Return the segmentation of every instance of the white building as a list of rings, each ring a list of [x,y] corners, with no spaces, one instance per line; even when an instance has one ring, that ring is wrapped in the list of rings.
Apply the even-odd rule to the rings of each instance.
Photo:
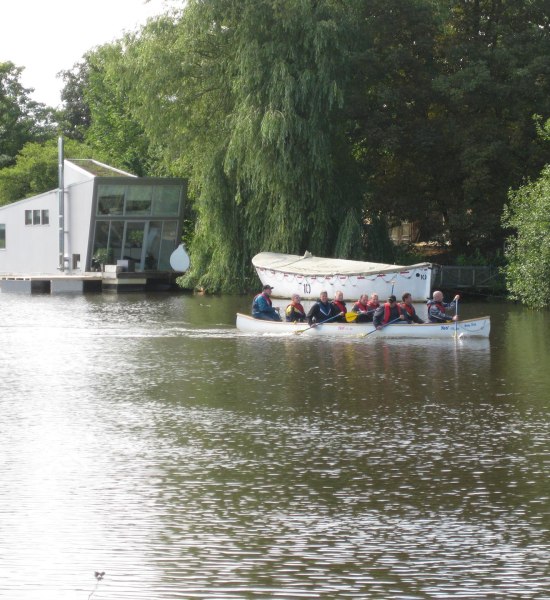
[[[92,160],[73,160],[63,160],[63,194],[56,190],[0,207],[0,276],[13,275],[79,275],[97,269],[98,261],[116,265],[118,261],[125,261],[132,271],[148,273],[172,271],[169,260],[171,254],[180,243],[186,187],[185,180],[168,178],[140,178]]]

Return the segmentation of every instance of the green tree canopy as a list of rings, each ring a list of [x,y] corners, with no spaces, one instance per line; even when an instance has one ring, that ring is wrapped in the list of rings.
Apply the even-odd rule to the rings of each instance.
[[[52,135],[54,130],[53,119],[53,110],[40,103],[33,101],[29,95],[33,90],[22,86],[20,79],[23,68],[17,67],[11,62],[0,62],[0,168],[14,163],[17,154],[28,141],[41,141]]]
[[[504,208],[503,217],[503,226],[512,232],[507,239],[506,252],[507,264],[505,269],[507,285],[511,297],[533,308],[541,308],[550,306],[550,164],[545,166],[537,179],[526,184],[515,191],[510,191],[508,201]],[[550,119],[544,126],[538,128],[541,139],[550,142]]]

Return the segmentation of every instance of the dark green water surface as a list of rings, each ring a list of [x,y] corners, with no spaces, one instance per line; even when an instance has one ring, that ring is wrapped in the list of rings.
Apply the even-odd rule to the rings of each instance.
[[[549,481],[550,393],[550,315],[507,304],[462,303],[463,317],[492,315],[490,340],[386,340],[376,334],[357,340],[310,339],[302,336],[249,336],[234,329],[235,311],[249,312],[249,299],[172,295],[17,296],[0,295],[2,348],[0,356],[0,598],[12,600],[107,600],[197,598],[363,598],[367,599],[550,598],[550,485]],[[95,580],[94,571],[106,571],[102,581]]]

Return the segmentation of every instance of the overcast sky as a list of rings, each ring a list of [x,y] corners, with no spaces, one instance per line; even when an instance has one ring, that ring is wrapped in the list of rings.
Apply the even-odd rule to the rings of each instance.
[[[34,88],[33,99],[54,107],[60,105],[60,93],[63,83],[56,75],[59,71],[69,69],[80,60],[84,53],[94,47],[120,38],[125,31],[133,31],[148,18],[164,12],[168,7],[184,4],[171,0],[120,0],[95,0],[89,3],[78,0],[0,0],[0,62],[12,61],[16,66],[25,67],[20,81],[27,88]]]

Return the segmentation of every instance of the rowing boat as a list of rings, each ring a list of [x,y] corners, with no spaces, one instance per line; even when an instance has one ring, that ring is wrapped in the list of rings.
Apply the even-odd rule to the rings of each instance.
[[[372,323],[332,323],[320,324],[312,328],[306,323],[292,323],[283,321],[279,322],[258,319],[237,312],[236,326],[239,331],[247,333],[270,334],[295,334],[303,336],[353,337],[365,337],[375,331]],[[414,338],[422,338],[433,339],[462,337],[489,337],[490,331],[490,316],[473,319],[469,319],[448,323],[400,324],[390,324],[377,331],[375,335],[379,337]]]
[[[279,298],[289,298],[295,293],[299,293],[303,299],[317,299],[322,291],[327,291],[331,299],[337,290],[343,291],[345,300],[356,300],[363,294],[377,293],[380,298],[387,298],[391,293],[399,297],[406,292],[411,293],[413,301],[424,302],[431,296],[432,280],[436,267],[431,263],[422,263],[406,266],[317,257],[307,253],[303,256],[266,252],[262,252],[253,257],[252,262],[263,285],[271,285],[274,289],[272,295]]]

